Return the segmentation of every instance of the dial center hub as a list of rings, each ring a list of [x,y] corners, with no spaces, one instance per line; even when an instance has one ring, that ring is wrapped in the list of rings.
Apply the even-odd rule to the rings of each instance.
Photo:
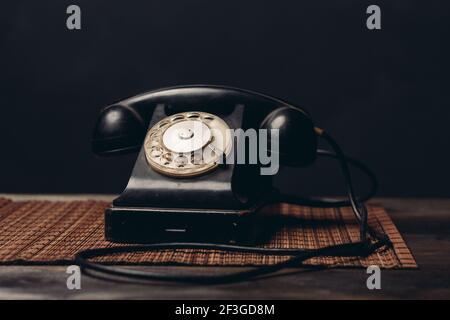
[[[180,139],[185,140],[192,138],[194,135],[194,133],[191,129],[187,128],[183,128],[178,131],[178,135]]]
[[[210,128],[207,125],[200,121],[194,120],[184,120],[171,125],[164,133],[162,139],[166,148],[174,152],[181,153],[187,153],[195,151],[202,148],[210,142],[212,135]]]

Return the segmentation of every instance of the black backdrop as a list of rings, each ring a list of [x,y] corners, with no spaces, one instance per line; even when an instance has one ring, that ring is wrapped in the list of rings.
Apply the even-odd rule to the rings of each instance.
[[[23,192],[46,193],[64,192],[93,193],[120,192],[127,180],[134,159],[134,155],[108,159],[95,159],[90,150],[91,132],[98,112],[103,105],[147,90],[170,85],[200,83],[223,84],[261,91],[293,102],[309,110],[318,124],[334,134],[348,153],[365,160],[379,176],[382,196],[449,196],[450,162],[448,123],[450,118],[448,2],[403,0],[370,2],[345,0],[335,1],[280,1],[242,0],[213,1],[209,0],[121,1],[76,0],[68,1],[16,1],[0,4],[0,94],[0,141],[1,145],[0,192]],[[280,174],[279,183],[286,185],[294,192],[316,194],[338,194],[342,188],[336,165],[322,161],[310,170],[302,170],[296,180],[289,179],[293,171],[286,170]],[[70,31],[65,28],[66,9],[69,4],[78,4],[82,11],[82,31]],[[382,30],[368,31],[365,25],[368,4],[378,4],[382,10]]]

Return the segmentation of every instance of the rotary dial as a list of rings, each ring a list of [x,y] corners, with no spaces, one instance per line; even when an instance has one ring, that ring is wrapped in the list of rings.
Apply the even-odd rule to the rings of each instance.
[[[148,131],[144,144],[146,157],[149,164],[153,169],[163,174],[175,177],[191,177],[205,173],[216,168],[221,160],[228,155],[231,149],[231,136],[228,125],[221,119],[214,115],[203,112],[183,112],[165,118],[158,122]]]

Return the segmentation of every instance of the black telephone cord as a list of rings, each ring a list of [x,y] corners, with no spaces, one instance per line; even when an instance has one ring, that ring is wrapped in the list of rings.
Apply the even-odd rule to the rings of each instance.
[[[359,169],[366,175],[370,182],[370,188],[366,195],[358,198],[359,202],[364,202],[369,200],[377,193],[378,187],[378,181],[375,175],[370,168],[360,161],[354,158],[345,155],[345,159],[349,165],[353,166]],[[351,206],[350,201],[346,200],[326,199],[322,198],[308,197],[303,197],[295,196],[295,203],[307,206],[318,207],[340,207]],[[336,153],[331,151],[322,149],[317,149],[317,155],[320,156],[337,159],[338,157]]]

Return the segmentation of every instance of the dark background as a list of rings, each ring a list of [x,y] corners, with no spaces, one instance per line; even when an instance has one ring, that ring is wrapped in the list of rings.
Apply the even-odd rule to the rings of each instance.
[[[380,195],[399,196],[450,196],[450,156],[448,124],[450,118],[449,61],[449,1],[419,1],[405,0],[368,2],[344,0],[336,1],[213,1],[209,0],[167,1],[18,1],[8,4],[1,3],[0,46],[0,144],[0,192],[31,193],[101,193],[120,192],[125,185],[134,161],[134,155],[107,159],[96,158],[90,151],[90,137],[98,112],[103,106],[126,97],[159,87],[194,83],[225,84],[259,91],[283,98],[309,110],[318,125],[325,128],[335,136],[349,154],[364,160],[375,170],[381,182]],[[286,170],[280,174],[279,183],[286,185],[294,192],[313,194],[340,194],[342,189],[339,173],[333,163],[321,161],[310,170],[300,170],[298,178],[292,179],[292,171]],[[66,9],[69,4],[78,4],[82,11],[82,31],[66,30]],[[377,3],[382,9],[382,30],[371,31],[366,28],[366,7]]]

